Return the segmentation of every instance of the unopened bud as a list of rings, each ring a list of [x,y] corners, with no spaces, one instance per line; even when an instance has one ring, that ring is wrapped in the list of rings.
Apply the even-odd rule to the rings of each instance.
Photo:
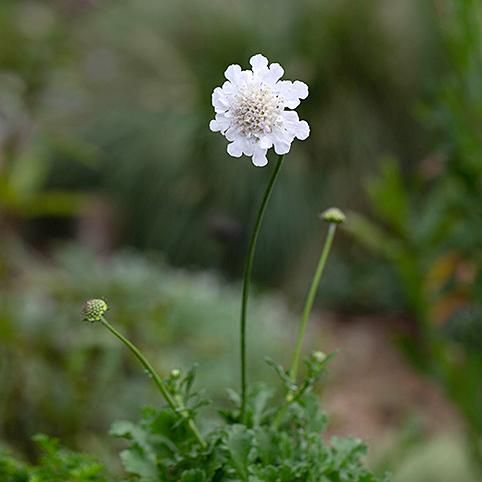
[[[179,369],[173,369],[170,374],[172,378],[177,379],[180,377],[181,373]]]
[[[345,214],[339,209],[335,207],[333,207],[328,209],[321,213],[320,217],[325,221],[329,223],[340,224],[344,222],[346,218]]]
[[[326,358],[326,354],[321,351],[316,351],[311,354],[312,358],[315,362],[322,363]]]
[[[108,309],[108,305],[104,300],[100,299],[92,299],[85,302],[83,308],[84,321],[93,322],[100,321],[104,314]]]

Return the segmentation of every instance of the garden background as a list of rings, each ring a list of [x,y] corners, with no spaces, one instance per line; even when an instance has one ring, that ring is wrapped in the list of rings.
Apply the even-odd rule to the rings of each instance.
[[[81,323],[80,307],[86,298],[104,297],[111,307],[110,317],[144,349],[163,373],[199,362],[199,383],[221,398],[225,386],[238,387],[237,345],[240,283],[249,229],[270,168],[256,169],[247,158],[229,158],[222,138],[209,132],[212,88],[222,83],[224,69],[233,62],[245,66],[250,56],[258,52],[283,65],[288,78],[299,78],[310,86],[310,96],[299,109],[312,128],[308,141],[293,144],[267,212],[255,263],[256,295],[249,311],[251,378],[265,379],[271,375],[263,360],[265,354],[287,362],[300,310],[325,232],[317,214],[334,204],[348,215],[322,281],[310,335],[310,349],[340,350],[319,395],[333,420],[329,432],[356,435],[369,441],[372,466],[393,471],[396,482],[476,482],[482,468],[482,218],[482,4],[476,0],[264,0],[36,0],[0,0],[0,445],[32,460],[36,454],[31,435],[41,432],[59,437],[68,447],[91,452],[116,470],[114,455],[118,443],[106,434],[116,418],[135,418],[144,404],[157,402],[157,395],[131,357],[109,337]]]

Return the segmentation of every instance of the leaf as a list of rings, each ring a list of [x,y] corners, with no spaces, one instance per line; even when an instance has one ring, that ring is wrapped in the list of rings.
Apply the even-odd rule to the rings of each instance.
[[[235,390],[228,388],[226,391],[229,399],[236,407],[240,407],[241,403],[241,398],[240,396]]]
[[[120,456],[123,466],[128,473],[139,476],[143,482],[150,482],[158,479],[158,473],[156,461],[155,459],[137,446],[135,446],[121,452]]]
[[[29,469],[27,465],[20,462],[15,459],[7,453],[0,452],[0,480],[6,482],[28,482],[29,476]]]
[[[285,369],[279,364],[278,364],[273,360],[269,357],[265,357],[265,361],[268,365],[274,369],[280,378],[283,382],[285,386],[288,390],[293,391],[296,389],[296,386]]]
[[[347,216],[347,221],[344,228],[366,247],[375,253],[381,255],[390,259],[399,254],[401,248],[399,241],[391,236],[384,230],[364,216],[358,213],[350,211]]]
[[[103,474],[104,470],[102,466],[91,457],[62,448],[56,440],[43,435],[38,435],[33,438],[41,448],[42,452],[39,465],[31,468],[29,481],[34,482],[70,481],[81,482],[107,482]]]
[[[149,439],[150,435],[146,430],[138,425],[125,421],[117,421],[112,426],[110,431],[111,435],[118,437],[125,438],[131,441],[131,446],[120,453],[122,464],[127,472],[131,474],[138,475],[144,481],[150,481],[158,477],[157,458]]]
[[[259,390],[253,398],[251,403],[252,411],[252,425],[257,428],[261,423],[266,414],[266,410],[268,403],[272,398],[274,394],[274,390],[262,387]]]
[[[253,445],[253,439],[252,434],[250,434],[245,426],[238,424],[230,426],[226,443],[227,448],[231,457],[232,463],[238,474],[244,481],[248,481],[248,469],[250,452]]]
[[[203,482],[206,480],[206,476],[204,471],[200,469],[191,469],[184,472],[179,480],[179,482]]]
[[[150,453],[151,448],[149,444],[148,439],[149,434],[143,429],[139,426],[131,422],[127,421],[117,421],[112,424],[110,431],[110,434],[116,437],[123,438],[133,441],[136,444],[143,450]]]
[[[410,209],[407,191],[404,186],[402,176],[399,165],[396,160],[389,158],[382,163],[380,174],[369,182],[367,186],[367,190],[370,196],[374,210],[399,234],[404,235],[409,225],[409,215]]]

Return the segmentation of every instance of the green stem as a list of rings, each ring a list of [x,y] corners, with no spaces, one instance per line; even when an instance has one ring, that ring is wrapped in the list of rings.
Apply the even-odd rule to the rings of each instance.
[[[327,236],[321,253],[317,268],[310,287],[306,300],[300,324],[300,327],[289,374],[292,380],[296,381],[300,358],[308,320],[311,312],[318,288],[334,238],[336,230],[336,223],[330,223]]]
[[[206,443],[202,437],[193,420],[179,413],[176,402],[165,386],[163,381],[149,361],[144,356],[141,351],[115,328],[103,317],[100,320],[103,325],[115,336],[131,350],[152,378],[159,390],[174,413],[186,419],[187,423],[196,438],[202,447],[206,447]]]
[[[249,295],[253,263],[257,239],[259,234],[262,222],[275,182],[277,178],[283,162],[284,156],[280,154],[268,184],[258,211],[254,229],[252,233],[249,245],[248,252],[245,264],[243,284],[241,312],[240,319],[241,369],[241,420],[245,422],[246,408],[247,377],[246,372],[246,323],[248,299]]]

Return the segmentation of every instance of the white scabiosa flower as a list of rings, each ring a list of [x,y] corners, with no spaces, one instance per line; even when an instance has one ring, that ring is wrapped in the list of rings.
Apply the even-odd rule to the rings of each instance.
[[[266,165],[268,161],[266,156],[268,149],[273,148],[278,155],[287,154],[294,139],[305,140],[309,134],[309,127],[307,122],[299,119],[298,114],[293,110],[300,104],[300,100],[308,97],[308,87],[304,82],[280,80],[284,73],[283,67],[276,63],[268,64],[268,59],[259,54],[250,58],[251,70],[241,70],[240,65],[230,65],[225,72],[226,81],[222,87],[217,87],[212,94],[212,102],[216,114],[215,119],[210,122],[210,129],[215,132],[221,132],[230,142],[227,147],[228,153],[235,158],[244,155],[251,157],[254,165],[261,167]]]

